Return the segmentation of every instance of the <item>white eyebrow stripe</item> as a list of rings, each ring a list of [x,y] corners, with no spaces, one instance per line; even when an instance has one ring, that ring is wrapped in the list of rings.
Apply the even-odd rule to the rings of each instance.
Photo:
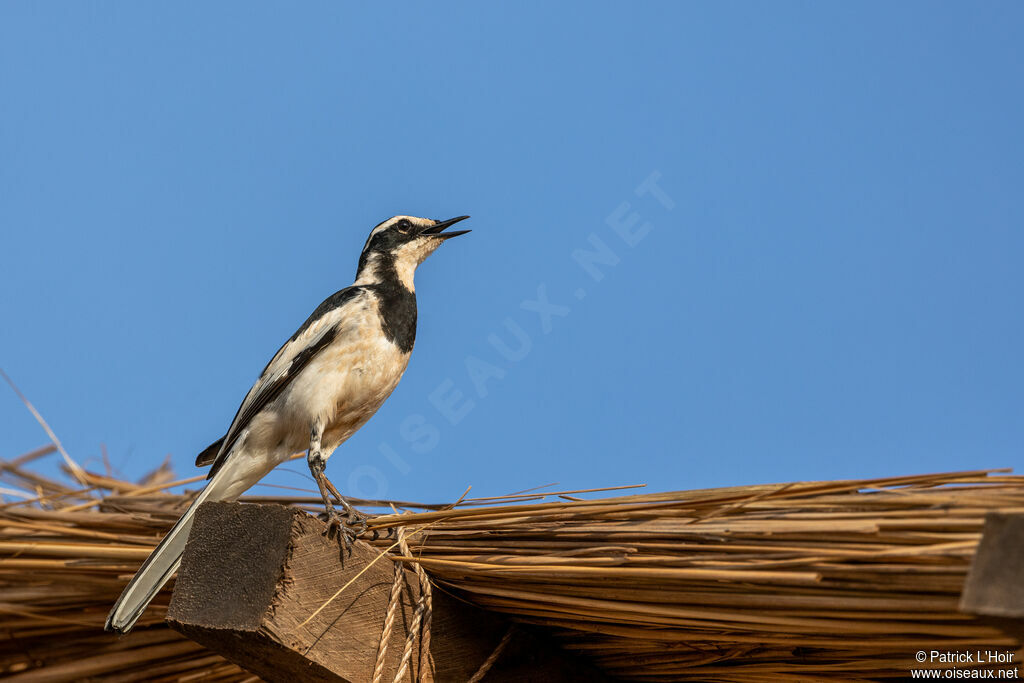
[[[361,253],[365,252],[373,238],[378,233],[391,227],[402,220],[408,220],[413,226],[428,227],[436,223],[435,220],[406,215],[396,215],[380,223],[372,229],[364,245]]]
[[[366,250],[374,236],[380,232],[386,229],[405,216],[394,216],[377,225],[371,232],[364,244],[363,251]]]

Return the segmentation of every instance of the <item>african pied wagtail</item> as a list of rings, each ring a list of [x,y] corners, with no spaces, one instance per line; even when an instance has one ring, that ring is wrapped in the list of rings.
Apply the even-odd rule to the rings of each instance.
[[[197,466],[212,464],[208,484],[133,577],[110,612],[104,628],[126,634],[131,629],[154,596],[178,568],[195,512],[204,501],[234,500],[292,454],[308,448],[308,464],[322,496],[330,526],[350,544],[351,533],[332,506],[328,490],[335,494],[349,513],[349,524],[361,518],[337,492],[324,475],[325,463],[335,449],[371,418],[397,385],[406,368],[415,340],[417,312],[413,280],[415,268],[446,240],[470,231],[442,232],[468,215],[442,221],[396,215],[373,228],[361,252],[355,283],[327,298],[273,357],[243,401],[225,436],[210,445],[196,459]]]

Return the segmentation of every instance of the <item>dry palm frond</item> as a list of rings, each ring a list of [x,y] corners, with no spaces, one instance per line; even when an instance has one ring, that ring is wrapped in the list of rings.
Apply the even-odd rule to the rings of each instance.
[[[906,676],[917,649],[1018,648],[1021,643],[956,609],[960,592],[987,511],[1024,511],[1024,477],[978,471],[858,481],[810,482],[577,500],[586,491],[526,492],[505,498],[463,499],[459,506],[395,504],[424,511],[375,517],[371,527],[409,527],[410,555],[391,556],[394,561],[422,563],[439,587],[525,624],[545,626],[563,645],[596,663],[617,678],[642,681],[699,680],[792,680],[794,676],[854,680]],[[0,482],[22,489],[27,496],[0,505],[0,676],[46,681],[100,680],[253,680],[250,674],[169,630],[163,623],[171,587],[159,595],[131,635],[120,638],[101,632],[105,615],[127,580],[188,503],[190,496],[171,494],[165,471],[137,485],[85,471],[75,483],[54,482],[24,469],[31,456],[0,464]],[[261,501],[316,507],[317,497],[252,497]]]
[[[1024,512],[1024,478],[999,472],[979,471],[855,481],[810,482],[627,496],[612,499],[467,508],[378,517],[372,527],[431,525],[428,531],[410,542],[412,555],[394,560],[421,563],[439,584],[480,605],[524,623],[547,627],[567,647],[591,659],[615,677],[641,681],[710,680],[789,680],[806,677],[846,680],[908,677],[917,650],[1018,649],[1021,641],[957,609],[960,593],[988,511]]]

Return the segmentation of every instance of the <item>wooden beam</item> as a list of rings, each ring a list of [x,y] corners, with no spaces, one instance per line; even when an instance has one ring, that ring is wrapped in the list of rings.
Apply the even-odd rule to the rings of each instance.
[[[1018,619],[1024,619],[1024,514],[989,513],[986,517],[982,537],[975,554],[961,596],[960,611],[983,616]]]
[[[357,541],[351,556],[342,561],[337,542],[323,537],[324,523],[302,511],[284,506],[229,503],[206,503],[198,511],[181,564],[167,616],[170,627],[270,682],[321,681],[363,683],[371,680],[394,577],[393,562],[368,545]],[[454,598],[435,587],[430,648],[435,670],[426,667],[422,681],[467,681],[494,650],[509,628],[504,619]],[[596,670],[561,651],[536,632],[517,626],[515,634],[485,680],[491,682],[522,680],[596,681],[605,680]],[[405,583],[388,649],[384,680],[391,681],[399,667],[419,591],[414,571],[404,570]],[[406,680],[417,680],[421,658],[417,641]],[[328,606],[309,619],[325,602]]]
[[[982,622],[999,629],[1016,640],[1024,639],[1024,551],[1024,515],[993,512],[986,514],[981,540],[976,550],[961,594],[960,611],[977,616]]]

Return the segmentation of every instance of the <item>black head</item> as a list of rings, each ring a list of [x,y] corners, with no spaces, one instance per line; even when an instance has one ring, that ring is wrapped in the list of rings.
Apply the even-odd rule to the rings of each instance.
[[[378,279],[385,274],[384,270],[392,270],[405,282],[408,278],[410,288],[412,271],[446,240],[470,232],[466,230],[443,232],[449,227],[470,217],[462,216],[442,221],[409,216],[395,216],[374,227],[365,244],[360,257],[356,280]]]

